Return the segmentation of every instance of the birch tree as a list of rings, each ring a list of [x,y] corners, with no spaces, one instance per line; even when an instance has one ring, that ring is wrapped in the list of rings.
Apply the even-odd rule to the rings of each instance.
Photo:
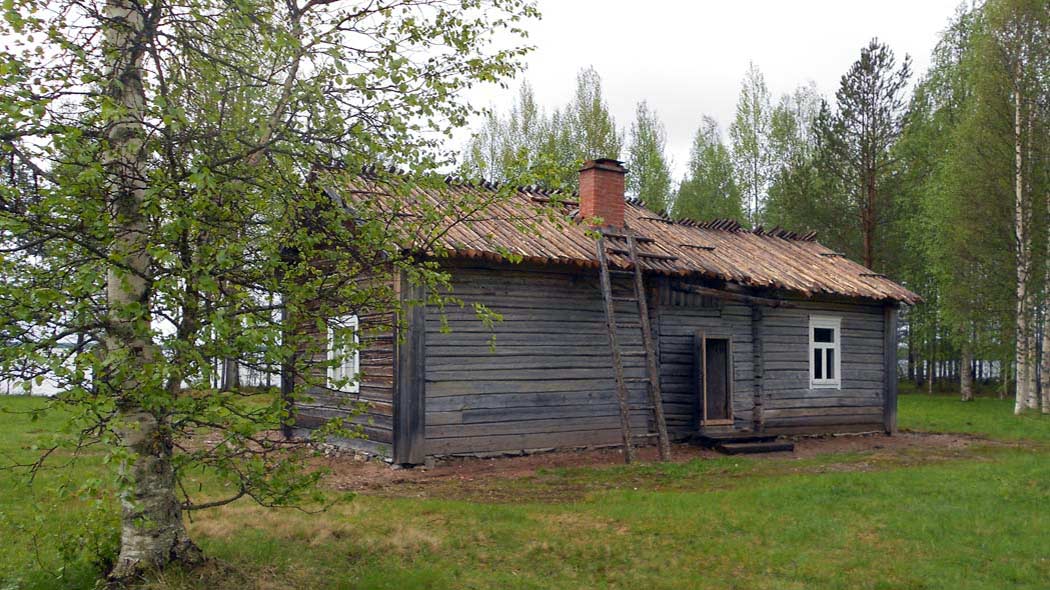
[[[108,0],[98,2],[17,0],[8,3],[2,35],[17,42],[1,52],[0,87],[0,147],[40,179],[28,201],[8,185],[0,186],[0,271],[5,278],[0,288],[0,377],[28,382],[48,374],[63,390],[49,402],[71,417],[74,447],[100,446],[111,461],[121,506],[120,552],[110,578],[121,584],[172,563],[197,564],[203,557],[184,527],[183,513],[248,498],[270,507],[307,502],[322,472],[306,468],[310,450],[297,440],[273,436],[292,420],[289,404],[312,388],[333,386],[315,376],[343,359],[296,353],[324,345],[283,325],[282,313],[322,326],[349,313],[393,311],[398,304],[387,281],[357,281],[366,275],[384,279],[403,273],[413,282],[436,286],[443,274],[390,246],[409,243],[425,250],[443,219],[461,219],[485,203],[448,201],[438,209],[420,203],[409,217],[396,206],[362,197],[352,210],[337,203],[323,188],[341,185],[365,164],[397,165],[404,173],[389,177],[373,167],[372,176],[403,187],[444,183],[426,172],[447,161],[438,142],[474,111],[461,97],[465,88],[519,72],[524,47],[495,45],[492,40],[519,38],[521,21],[536,14],[530,1],[498,0],[480,5],[439,0],[187,2]],[[289,396],[213,390],[215,358],[243,358],[263,351],[260,367],[285,367]],[[187,479],[204,472],[221,484],[200,493]],[[318,430],[318,436],[354,434],[342,421]],[[46,454],[30,470],[47,467]]]
[[[1004,0],[990,3],[986,7],[990,40],[1003,76],[1007,80],[1012,106],[1014,229],[1016,264],[1016,335],[1015,358],[1017,377],[1015,413],[1040,407],[1036,378],[1036,323],[1041,277],[1037,270],[1036,244],[1046,236],[1046,222],[1037,211],[1050,188],[1046,181],[1046,159],[1042,154],[1047,148],[1047,73],[1050,69],[1050,6],[1035,0]]]
[[[747,221],[752,225],[758,225],[771,173],[772,159],[770,145],[771,117],[772,111],[769,92],[763,75],[754,63],[750,63],[744,78],[737,104],[735,118],[729,130],[737,182],[745,198]]]
[[[681,183],[674,200],[673,216],[678,219],[690,219],[699,221],[726,218],[742,221],[745,217],[742,195],[736,184],[731,154],[723,142],[722,135],[717,123],[713,118],[705,116],[694,138],[686,176]]]
[[[573,97],[568,104],[549,112],[536,103],[531,87],[523,83],[517,99],[506,113],[489,111],[467,145],[460,166],[461,174],[468,178],[482,178],[489,181],[519,184],[540,184],[551,189],[575,190],[578,183],[578,170],[586,160],[597,158],[621,158],[623,139],[603,94],[601,76],[591,67],[578,71]]]
[[[671,178],[670,165],[666,152],[666,130],[654,111],[650,110],[646,102],[642,101],[636,107],[636,119],[632,124],[630,132],[630,142],[627,152],[627,188],[630,194],[641,201],[644,205],[654,211],[667,212],[670,206]]]

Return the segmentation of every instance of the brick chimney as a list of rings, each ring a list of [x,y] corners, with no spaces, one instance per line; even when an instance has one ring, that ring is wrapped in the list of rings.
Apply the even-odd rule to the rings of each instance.
[[[579,171],[579,191],[580,213],[583,218],[601,217],[603,225],[618,228],[624,227],[625,204],[624,199],[626,170],[620,161],[609,159],[588,160]]]

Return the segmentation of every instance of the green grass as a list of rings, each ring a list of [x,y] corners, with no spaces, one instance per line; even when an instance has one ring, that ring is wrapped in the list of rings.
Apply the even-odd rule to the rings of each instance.
[[[901,429],[921,431],[925,433],[960,433],[1002,440],[1024,440],[1050,442],[1050,415],[1030,413],[1013,416],[1013,399],[997,399],[993,397],[980,397],[968,402],[961,401],[957,395],[928,395],[919,393],[901,396],[898,410],[900,417],[899,422]]]
[[[719,588],[776,589],[827,588],[914,589],[1045,588],[1050,577],[1050,510],[1050,420],[1044,417],[1012,418],[1012,405],[994,399],[964,404],[948,396],[901,396],[901,427],[914,430],[972,433],[1010,443],[978,444],[956,451],[898,453],[887,450],[787,459],[725,457],[664,465],[549,470],[530,477],[490,482],[502,492],[487,502],[457,499],[454,487],[416,499],[363,495],[316,516],[288,510],[269,511],[244,503],[198,515],[190,530],[218,564],[201,572],[164,574],[149,584],[158,588],[433,588]],[[0,511],[15,515],[0,527],[0,588],[91,588],[91,565],[76,562],[63,579],[54,578],[59,558],[53,548],[42,547],[39,558],[12,520],[35,518],[30,496],[10,494],[23,489],[9,473],[0,473]],[[30,457],[32,441],[58,423],[20,424],[13,416],[0,415],[0,455]],[[47,513],[40,526],[51,532],[71,531],[88,504],[74,501],[67,511]],[[46,488],[69,474],[46,473],[38,483],[37,497],[52,498]],[[90,460],[73,474],[80,479],[103,468]],[[40,402],[0,398],[0,409]]]
[[[999,399],[992,397],[980,397],[970,402],[962,402],[957,395],[928,395],[923,392],[899,396],[899,425],[901,429],[924,432],[966,433],[995,439],[1010,440],[1026,440],[1050,442],[1050,415],[1029,412],[1018,416],[1013,415],[1014,399]]]

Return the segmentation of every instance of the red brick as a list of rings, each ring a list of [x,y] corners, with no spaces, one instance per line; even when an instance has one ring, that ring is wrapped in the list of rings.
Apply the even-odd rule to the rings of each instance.
[[[610,159],[599,159],[586,162],[580,171],[579,183],[580,207],[581,215],[586,218],[601,217],[603,225],[620,228],[624,226],[625,203],[624,202],[626,170],[619,161]]]

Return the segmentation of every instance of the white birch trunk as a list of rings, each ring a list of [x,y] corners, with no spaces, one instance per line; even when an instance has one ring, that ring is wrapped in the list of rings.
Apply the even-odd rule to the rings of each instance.
[[[1031,355],[1029,348],[1032,340],[1028,318],[1031,300],[1030,288],[1031,252],[1031,240],[1028,227],[1029,209],[1025,194],[1023,117],[1023,99],[1021,89],[1021,68],[1019,60],[1015,68],[1014,97],[1015,215],[1016,267],[1016,379],[1015,414],[1020,414],[1030,406],[1032,393],[1030,389]]]
[[[971,342],[967,341],[963,343],[961,354],[960,379],[960,389],[962,401],[974,401],[973,362],[973,351]]]
[[[136,395],[146,386],[152,360],[157,357],[154,344],[148,336],[149,319],[128,319],[121,312],[133,303],[148,301],[151,260],[146,250],[148,226],[142,207],[146,189],[146,155],[142,145],[145,135],[143,122],[146,98],[143,71],[145,22],[141,6],[128,0],[107,0],[104,27],[110,64],[108,95],[122,108],[119,119],[110,123],[107,132],[110,150],[105,161],[111,184],[110,211],[114,232],[113,255],[124,267],[110,266],[107,275],[107,299],[111,323],[106,338],[107,350],[128,360],[111,383],[117,398],[121,442],[130,457],[121,465],[121,548],[110,578],[121,583],[135,579],[146,571],[158,569],[174,561],[198,563],[202,555],[189,539],[183,522],[172,463],[172,437],[163,417],[142,408]]]
[[[1041,381],[1040,379],[1042,413],[1050,415],[1050,302],[1043,301],[1043,324],[1041,370]],[[1047,227],[1048,232],[1046,246],[1046,256],[1044,274],[1044,291],[1045,297],[1050,298],[1050,227]],[[1050,220],[1050,191],[1046,193],[1047,219]]]

